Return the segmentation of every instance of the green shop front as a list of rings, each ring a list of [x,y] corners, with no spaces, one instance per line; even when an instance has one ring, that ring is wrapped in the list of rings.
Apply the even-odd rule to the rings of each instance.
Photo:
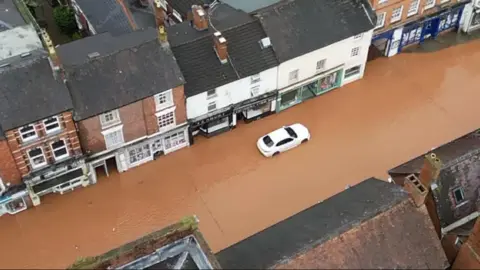
[[[334,68],[316,75],[313,77],[301,82],[294,86],[280,91],[277,100],[277,112],[281,111],[300,103],[306,100],[325,93],[338,87],[341,86],[343,75],[343,64],[342,66]]]

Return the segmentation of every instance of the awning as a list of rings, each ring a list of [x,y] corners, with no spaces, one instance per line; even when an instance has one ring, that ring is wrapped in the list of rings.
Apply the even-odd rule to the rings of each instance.
[[[199,119],[200,118],[196,118],[200,120],[193,119],[190,125],[192,128],[196,128],[210,122],[229,116],[231,113],[232,115],[232,108],[228,108],[228,109],[217,113],[212,115],[208,115]]]
[[[51,188],[62,184],[69,181],[76,179],[84,175],[83,172],[82,168],[79,168],[59,176],[46,181],[32,187],[34,193],[38,193],[40,192]]]
[[[277,96],[277,92],[273,93],[269,93],[265,95],[260,96],[254,99],[251,99],[245,102],[238,104],[234,107],[234,113],[240,112],[243,111],[248,110],[256,106],[265,104],[274,100],[276,100]]]

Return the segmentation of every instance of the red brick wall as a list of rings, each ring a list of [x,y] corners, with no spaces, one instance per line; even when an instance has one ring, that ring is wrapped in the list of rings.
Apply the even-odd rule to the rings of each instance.
[[[156,108],[155,101],[153,97],[151,97],[143,100],[143,108],[144,112],[145,122],[147,133],[149,135],[153,134],[157,132],[158,132],[158,126],[157,117],[155,116]]]
[[[480,269],[480,219],[477,218],[476,223],[467,241],[462,245],[453,265],[451,269]]]
[[[127,142],[144,136],[147,134],[145,121],[144,120],[143,101],[139,101],[123,107],[118,110],[123,127],[124,141]],[[105,142],[100,121],[100,117],[98,115],[78,122],[78,126],[82,147],[86,154],[94,154],[106,150]]]
[[[9,147],[15,160],[18,169],[22,177],[26,176],[30,173],[31,168],[27,153],[31,149],[38,147],[42,148],[43,151],[48,163],[52,164],[55,163],[52,153],[50,145],[52,143],[59,139],[65,140],[69,154],[72,155],[80,155],[82,154],[75,126],[73,121],[71,112],[65,112],[58,115],[60,124],[62,128],[61,132],[50,135],[46,135],[42,121],[40,121],[33,123],[37,132],[39,138],[33,142],[23,143],[17,128],[6,132]]]
[[[12,185],[21,183],[21,177],[20,173],[17,168],[15,162],[8,146],[7,140],[0,140],[0,176],[4,184],[9,183],[9,181]]]
[[[173,97],[174,103],[176,107],[175,113],[176,115],[176,121],[177,125],[185,123],[187,119],[186,116],[186,105],[184,91],[184,86],[182,85],[173,89]]]

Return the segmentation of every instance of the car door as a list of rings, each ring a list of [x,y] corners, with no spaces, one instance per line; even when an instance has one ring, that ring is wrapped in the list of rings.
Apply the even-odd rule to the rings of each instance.
[[[293,140],[292,138],[286,138],[277,143],[276,148],[277,146],[278,151],[283,152],[291,148],[291,147]]]

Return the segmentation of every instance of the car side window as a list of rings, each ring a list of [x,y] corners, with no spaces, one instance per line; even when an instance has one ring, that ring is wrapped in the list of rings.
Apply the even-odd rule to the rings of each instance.
[[[289,143],[294,140],[291,138],[287,138],[277,143],[277,146],[281,146],[285,144]]]

